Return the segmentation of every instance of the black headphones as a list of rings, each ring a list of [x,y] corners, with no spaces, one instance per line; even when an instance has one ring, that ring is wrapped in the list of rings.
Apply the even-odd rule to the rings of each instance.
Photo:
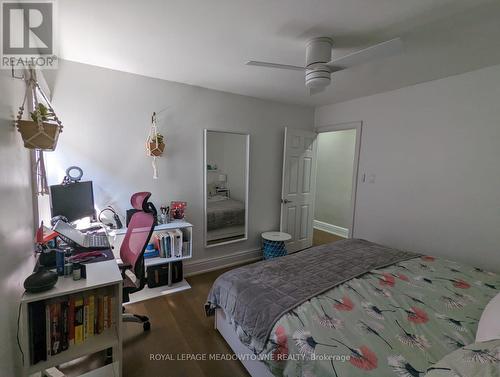
[[[111,228],[119,229],[123,228],[123,225],[117,213],[112,206],[107,206],[107,207],[100,211],[98,217],[99,222],[103,222],[101,218],[101,216],[104,212],[109,211],[113,213],[113,218],[115,222],[115,225],[114,225],[110,223],[106,224],[108,226]]]

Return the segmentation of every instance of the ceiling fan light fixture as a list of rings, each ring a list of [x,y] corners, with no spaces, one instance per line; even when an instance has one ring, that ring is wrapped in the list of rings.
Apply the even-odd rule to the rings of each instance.
[[[331,74],[377,59],[388,57],[400,52],[403,46],[402,40],[399,37],[367,47],[334,60],[332,60],[332,56],[333,40],[328,37],[318,37],[307,40],[306,44],[306,62],[305,67],[271,62],[257,61],[249,61],[245,64],[261,67],[283,69],[305,72],[305,84],[311,96],[325,90],[331,82]]]
[[[306,69],[305,80],[305,84],[308,89],[312,89],[323,88],[329,85],[331,81],[331,73],[329,69],[325,64],[321,66],[317,66],[313,69]]]

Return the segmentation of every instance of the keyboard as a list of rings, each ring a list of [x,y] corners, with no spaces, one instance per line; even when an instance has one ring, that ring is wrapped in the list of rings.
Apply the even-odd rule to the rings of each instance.
[[[88,239],[86,247],[91,248],[103,248],[108,247],[110,246],[108,238],[106,235],[91,234],[87,234],[86,237]]]
[[[72,241],[78,245],[85,248],[109,248],[110,246],[107,235],[103,234],[89,233],[84,233],[74,228],[68,224],[62,221],[58,221],[54,226],[54,230],[62,236]]]

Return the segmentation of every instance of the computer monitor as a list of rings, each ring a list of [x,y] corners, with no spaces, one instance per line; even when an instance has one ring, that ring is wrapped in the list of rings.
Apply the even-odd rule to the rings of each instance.
[[[92,181],[86,181],[61,185],[54,185],[50,186],[51,207],[51,216],[54,217],[60,215],[66,217],[70,223],[71,222],[89,216],[95,219],[95,213]]]

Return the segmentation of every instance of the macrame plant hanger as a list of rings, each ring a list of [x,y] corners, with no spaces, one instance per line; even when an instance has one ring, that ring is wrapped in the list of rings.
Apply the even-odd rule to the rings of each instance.
[[[160,139],[161,135],[159,133],[157,127],[157,123],[156,114],[157,113],[153,112],[151,120],[151,127],[146,142],[146,146],[148,154],[152,159],[153,175],[153,179],[158,179],[158,170],[157,166],[156,159],[162,155],[165,147],[163,140],[164,139]]]
[[[40,87],[36,79],[36,75],[34,70],[30,70],[30,77],[27,81],[27,86],[23,102],[19,109],[15,123],[23,138],[25,148],[34,149],[34,173],[36,184],[36,195],[42,195],[49,194],[43,151],[46,150],[54,150],[57,144],[59,134],[63,127],[46,95]],[[27,103],[29,98],[30,104],[36,117],[35,125],[30,121],[21,120]],[[46,123],[37,110],[39,104],[38,95],[40,95],[46,105],[47,109],[46,117],[56,124]]]

